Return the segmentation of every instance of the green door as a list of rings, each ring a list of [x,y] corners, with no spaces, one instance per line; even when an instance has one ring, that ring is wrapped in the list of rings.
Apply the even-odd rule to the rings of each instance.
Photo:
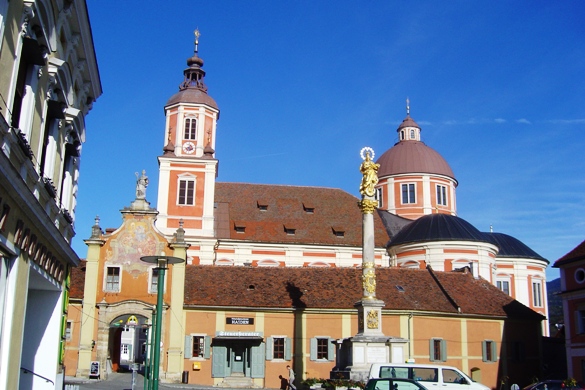
[[[232,361],[232,366],[231,375],[244,375],[244,371],[246,356],[246,350],[242,344],[237,343],[233,345],[231,350],[232,356],[231,355]]]

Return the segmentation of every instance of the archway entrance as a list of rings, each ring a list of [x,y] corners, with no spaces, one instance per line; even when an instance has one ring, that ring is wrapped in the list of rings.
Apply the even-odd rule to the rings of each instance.
[[[115,318],[110,324],[109,328],[108,349],[108,355],[111,360],[113,371],[123,371],[130,370],[133,363],[144,363],[146,355],[149,325],[147,323],[147,318],[141,315],[135,314],[125,314]]]

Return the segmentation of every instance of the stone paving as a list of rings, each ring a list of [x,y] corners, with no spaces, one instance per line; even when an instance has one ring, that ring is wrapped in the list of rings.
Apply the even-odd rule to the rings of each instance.
[[[143,390],[144,388],[144,379],[143,375],[137,373],[134,389],[132,387],[132,373],[111,373],[106,380],[86,379],[67,377],[65,383],[71,385],[68,389],[75,390]],[[174,389],[190,389],[207,390],[218,389],[213,387],[208,386],[185,384],[173,384],[159,383],[159,389],[163,390]],[[226,388],[222,388],[222,390],[231,390]],[[77,389],[74,388],[78,385]]]

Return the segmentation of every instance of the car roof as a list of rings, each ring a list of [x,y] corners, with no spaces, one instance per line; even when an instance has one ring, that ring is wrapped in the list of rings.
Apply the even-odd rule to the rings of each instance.
[[[457,369],[456,367],[436,364],[428,364],[408,363],[374,363],[373,365],[372,363],[372,368],[377,367],[412,367],[433,368],[442,368],[453,369],[453,368]]]

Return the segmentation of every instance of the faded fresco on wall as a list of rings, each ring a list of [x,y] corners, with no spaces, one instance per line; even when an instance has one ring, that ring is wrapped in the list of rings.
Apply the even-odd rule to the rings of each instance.
[[[135,219],[130,219],[125,222],[122,229],[115,239],[110,240],[110,247],[107,251],[106,256],[106,261],[111,264],[118,264],[123,265],[124,270],[136,277],[146,269],[149,265],[139,260],[143,256],[150,256],[160,254],[164,249],[166,245],[166,241],[153,230],[153,219],[148,218],[139,220]]]

